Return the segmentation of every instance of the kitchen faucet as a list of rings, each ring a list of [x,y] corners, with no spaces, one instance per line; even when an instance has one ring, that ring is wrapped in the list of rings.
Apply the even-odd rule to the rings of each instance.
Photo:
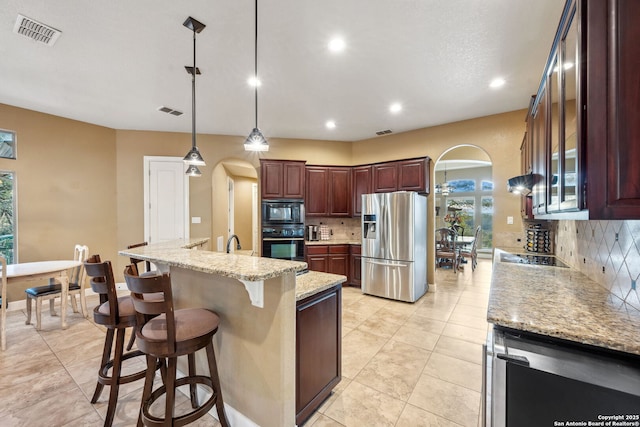
[[[230,253],[230,248],[232,240],[235,238],[237,242],[236,249],[237,250],[241,250],[241,247],[239,239],[237,235],[235,234],[234,234],[230,236],[227,242],[226,249],[226,253]]]

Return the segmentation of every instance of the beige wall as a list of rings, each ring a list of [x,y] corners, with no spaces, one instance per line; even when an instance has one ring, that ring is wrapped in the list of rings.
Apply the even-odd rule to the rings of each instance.
[[[17,131],[17,160],[0,159],[0,169],[16,172],[17,206],[17,253],[19,262],[72,258],[75,243],[86,244],[92,253],[99,253],[106,258],[114,258],[117,249],[116,228],[116,161],[115,130],[0,104],[0,128]],[[8,299],[24,298],[23,287],[13,286]]]
[[[442,125],[399,134],[359,141],[352,144],[352,157],[359,163],[367,163],[393,159],[423,156],[430,156],[435,163],[450,148],[460,145],[473,145],[481,148],[488,154],[492,164],[492,178],[495,186],[494,193],[494,246],[514,246],[515,239],[522,236],[522,225],[520,213],[520,198],[508,192],[506,188],[507,179],[520,174],[520,147],[525,129],[525,110],[517,111]],[[514,225],[507,225],[506,216],[514,216]],[[433,209],[433,198],[429,197],[429,207]],[[433,178],[433,166],[431,172]]]

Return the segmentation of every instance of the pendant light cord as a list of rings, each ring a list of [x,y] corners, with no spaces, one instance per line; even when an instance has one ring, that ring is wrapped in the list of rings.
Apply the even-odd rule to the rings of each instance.
[[[258,76],[257,61],[258,39],[258,0],[255,0],[255,27],[254,50],[254,74],[255,96],[255,128],[258,129]]]
[[[193,35],[193,58],[194,58],[192,74],[192,147],[195,148],[196,146],[196,99],[195,80],[197,72],[196,63],[196,32],[194,28]]]

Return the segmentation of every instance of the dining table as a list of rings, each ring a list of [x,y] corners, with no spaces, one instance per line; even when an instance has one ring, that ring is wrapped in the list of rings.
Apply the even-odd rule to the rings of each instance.
[[[67,271],[78,266],[82,265],[82,261],[72,260],[63,260],[41,261],[12,264],[6,264],[1,257],[0,262],[3,264],[0,273],[2,280],[2,288],[1,293],[2,299],[1,310],[2,323],[0,331],[1,335],[1,350],[6,350],[6,311],[8,302],[6,297],[7,289],[12,283],[39,282],[48,279],[58,280],[61,284],[61,309],[60,320],[62,329],[67,329],[66,316],[66,304],[68,293],[69,282]]]

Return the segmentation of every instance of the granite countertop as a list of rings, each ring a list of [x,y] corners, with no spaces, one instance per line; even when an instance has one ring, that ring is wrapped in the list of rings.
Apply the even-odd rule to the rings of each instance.
[[[575,269],[558,267],[509,263],[501,262],[500,255],[503,251],[496,249],[494,255],[493,270],[487,320],[496,325],[599,347],[640,355],[640,311],[628,305],[622,300]]]
[[[304,270],[308,265],[304,262],[290,261],[259,257],[189,249],[206,243],[209,239],[181,239],[168,242],[153,244],[132,249],[118,251],[120,255],[132,257],[156,263],[185,268],[206,273],[216,274],[241,280],[254,281],[264,280],[280,276],[286,273]]]
[[[302,300],[317,293],[330,288],[346,281],[346,276],[314,271],[310,271],[307,273],[296,276],[296,301]]]
[[[242,250],[235,254],[230,254],[191,249],[206,243],[210,240],[206,238],[183,239],[149,245],[132,249],[122,250],[119,254],[168,265],[186,268],[207,273],[212,273],[242,280],[258,281],[280,276],[284,273],[302,271],[307,267],[307,263],[250,256],[254,253],[249,250]],[[346,281],[346,276],[320,272],[308,271],[310,272],[296,276],[296,302]]]
[[[308,241],[305,241],[305,244],[310,246],[317,245],[339,245],[343,244],[354,245],[361,245],[361,240],[351,239],[332,239],[328,240]]]

